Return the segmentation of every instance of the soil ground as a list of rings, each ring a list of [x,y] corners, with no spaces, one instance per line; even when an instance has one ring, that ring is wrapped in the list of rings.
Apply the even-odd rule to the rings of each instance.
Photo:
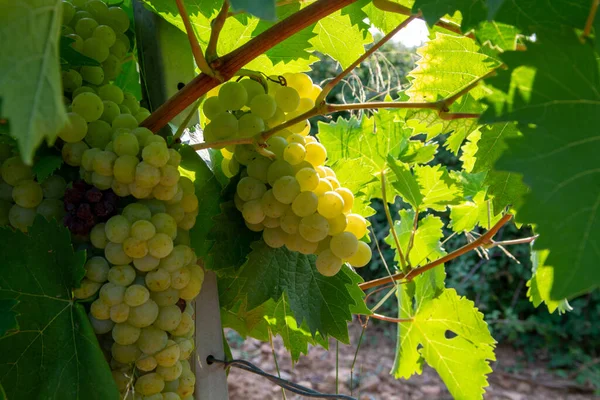
[[[394,358],[395,339],[388,333],[369,327],[363,340],[352,375],[353,387],[350,391],[351,369],[361,328],[353,324],[351,346],[339,345],[339,393],[350,395],[361,400],[416,400],[420,399],[437,400],[452,400],[451,396],[435,371],[426,366],[422,375],[414,376],[409,380],[396,380],[389,374]],[[600,399],[574,382],[561,379],[546,370],[542,362],[525,365],[519,359],[519,353],[507,346],[499,346],[496,351],[497,361],[492,364],[494,371],[488,378],[490,384],[484,397],[488,400],[533,400],[562,399],[577,400]],[[335,342],[330,341],[330,351],[318,347],[310,348],[308,356],[302,356],[294,367],[279,337],[273,340],[281,377],[323,393],[335,393],[336,383],[336,365]],[[283,399],[281,389],[263,377],[232,367],[228,377],[230,398],[236,400],[268,400]],[[227,333],[234,358],[246,359],[270,374],[277,374],[270,345],[250,338],[243,342],[233,331]],[[287,400],[308,398],[286,392]],[[522,367],[518,373],[505,371],[514,370],[518,362]]]

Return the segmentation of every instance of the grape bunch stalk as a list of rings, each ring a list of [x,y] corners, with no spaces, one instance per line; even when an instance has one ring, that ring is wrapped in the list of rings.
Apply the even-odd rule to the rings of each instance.
[[[267,140],[264,152],[249,144],[228,146],[220,150],[224,158],[222,164],[223,173],[230,177],[240,172],[240,178],[234,198],[236,206],[241,213],[249,229],[262,233],[263,241],[272,248],[286,247],[304,254],[317,254],[316,265],[319,272],[328,277],[338,273],[345,261],[354,267],[364,267],[372,257],[370,246],[362,240],[367,234],[367,222],[361,215],[352,212],[354,196],[350,190],[341,186],[334,171],[326,165],[327,151],[310,132],[310,121],[304,120],[279,131]],[[238,82],[227,82],[211,92],[203,105],[203,113],[210,121],[204,128],[204,140],[210,142],[239,137],[251,137],[296,117],[313,108],[321,89],[304,73],[283,74],[285,85],[281,85],[280,80],[271,78],[266,88],[254,79],[243,79]]]

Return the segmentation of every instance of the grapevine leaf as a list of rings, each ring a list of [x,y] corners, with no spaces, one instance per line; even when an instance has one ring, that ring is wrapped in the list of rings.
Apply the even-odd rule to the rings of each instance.
[[[490,333],[481,313],[475,308],[474,303],[458,295],[454,289],[447,289],[435,298],[415,295],[415,305],[411,321],[399,323],[399,330],[403,335],[398,338],[397,358],[393,372],[397,377],[407,378],[415,372],[421,373],[419,362],[425,361],[438,372],[453,397],[457,399],[468,399],[481,398],[488,383],[486,375],[492,371],[487,360],[495,360],[494,349],[495,342]],[[422,346],[419,350],[415,350],[418,345]],[[455,337],[448,338],[449,334]],[[408,361],[403,361],[406,356]]]
[[[306,323],[312,335],[319,333],[324,337],[330,335],[343,342],[348,344],[347,322],[351,320],[351,313],[363,299],[364,293],[351,289],[359,281],[351,276],[356,274],[346,267],[333,277],[325,277],[316,270],[315,256],[308,256],[282,248],[275,249],[268,247],[262,240],[252,243],[252,252],[248,255],[248,260],[233,279],[227,281],[227,285],[219,288],[220,292],[228,294],[227,300],[231,303],[246,299],[249,309],[256,308],[270,299],[278,301],[284,293],[288,296],[290,308],[298,324]]]
[[[409,167],[405,164],[396,161],[390,156],[388,159],[389,166],[396,178],[392,185],[405,202],[409,203],[413,208],[417,209],[422,203],[423,197],[419,189],[419,186]]]
[[[210,231],[213,225],[213,218],[220,213],[219,201],[220,203],[221,187],[215,177],[204,161],[190,146],[184,145],[180,151],[182,157],[179,169],[182,176],[186,176],[194,182],[196,197],[197,195],[199,201],[198,208],[199,212],[194,226],[190,231],[191,246],[199,257],[205,256],[210,248],[211,243],[208,237]]]
[[[423,143],[422,141],[412,140],[407,143],[408,145],[406,151],[401,154],[398,159],[400,161],[409,164],[423,164],[427,163],[432,160],[433,160],[438,148],[438,143]]]
[[[254,15],[262,19],[271,20],[275,20],[276,18],[275,0],[231,0],[231,5],[232,9],[237,10],[242,10]]]
[[[56,170],[60,168],[63,163],[62,157],[57,155],[45,155],[36,161],[32,169],[38,181],[38,182],[42,182],[52,174]]]
[[[404,255],[409,254],[409,261],[411,266],[414,267],[425,264],[428,261],[432,261],[439,258],[445,254],[441,246],[440,240],[443,236],[442,230],[443,226],[441,219],[430,214],[418,221],[413,240],[412,246],[409,253],[408,249],[410,238],[413,233],[415,214],[415,210],[401,210],[399,213],[400,219],[394,221],[394,228]],[[398,249],[392,235],[390,233],[385,240],[392,248]]]
[[[18,301],[14,299],[0,299],[0,339],[7,334],[7,332],[13,331],[18,329],[17,312],[13,309],[18,305]]]
[[[60,36],[60,48],[61,66],[64,70],[68,70],[71,66],[75,67],[84,66],[100,66],[100,63],[98,61],[84,55],[72,47],[71,44],[75,42],[73,38],[66,36]]]
[[[271,307],[272,299],[262,305],[251,310],[247,310],[245,302],[240,302],[232,307],[221,307],[221,321],[224,328],[229,328],[233,329],[237,332],[244,338],[249,336],[262,341],[268,341],[268,324],[265,318],[267,308]]]
[[[9,398],[79,399],[85,393],[85,399],[109,399],[118,398],[118,390],[83,306],[72,299],[71,290],[78,286],[84,275],[85,252],[73,252],[69,231],[65,228],[38,216],[27,234],[5,228],[0,230],[0,251],[4,256],[3,271],[0,277],[0,300],[18,300],[18,304],[13,310],[18,313],[19,329],[11,335],[0,339],[0,351],[3,355],[0,365],[0,380]]]
[[[120,74],[115,78],[114,84],[120,88],[124,91],[133,94],[138,100],[142,99],[141,89],[140,78],[139,72],[137,68],[137,61],[133,59],[122,64],[122,70]]]
[[[558,300],[551,299],[550,295],[550,291],[552,287],[553,279],[553,272],[551,268],[547,268],[544,263],[549,253],[546,249],[541,251],[532,251],[531,255],[532,265],[532,278],[527,282],[528,290],[527,295],[536,308],[543,302],[547,307],[549,312],[552,313],[558,309],[558,313],[561,314],[573,310],[566,299]]]
[[[66,122],[66,115],[61,84],[59,57],[59,42],[62,12],[62,2],[58,0],[26,0],[14,2],[4,2],[0,16],[0,39],[3,55],[0,59],[0,91],[3,97],[3,116],[10,121],[11,136],[17,138],[21,155],[26,163],[32,164],[35,149],[45,139],[51,142],[56,138],[57,133]]]
[[[560,34],[539,34],[535,43],[528,44],[528,52],[506,52],[501,55],[511,72],[503,72],[489,83],[495,88],[490,101],[492,105],[482,117],[483,122],[518,121],[522,137],[507,139],[508,148],[496,164],[497,169],[520,173],[531,190],[526,196],[518,215],[521,222],[535,224],[540,237],[533,245],[536,250],[549,249],[550,253],[544,264],[553,270],[554,279],[550,296],[554,301],[577,295],[600,285],[600,271],[596,266],[600,259],[597,243],[600,239],[600,215],[598,211],[600,195],[597,155],[600,150],[599,136],[595,128],[600,122],[600,80],[595,52],[589,43],[582,44],[574,31]],[[568,86],[563,80],[569,76]]]
[[[520,33],[519,29],[514,26],[494,21],[485,21],[475,31],[476,39],[483,45],[489,43],[503,51],[516,49],[517,41],[517,37]]]
[[[450,226],[455,232],[470,231],[479,226],[488,229],[496,223],[501,217],[501,213],[495,216],[493,207],[491,203],[485,200],[487,191],[483,190],[477,193],[472,199],[458,205],[451,206],[450,217],[451,221]]]
[[[440,165],[434,166],[419,166],[415,167],[415,174],[419,187],[420,192],[423,197],[423,201],[421,205],[422,210],[429,208],[438,211],[444,211],[448,205],[456,204],[460,197],[460,189],[450,177],[446,169]]]
[[[486,177],[483,183],[488,187],[487,196],[492,198],[493,206],[494,210],[501,210],[510,205],[518,209],[522,203],[522,198],[529,188],[523,183],[522,175],[518,173],[501,171],[494,171],[494,165],[503,153],[507,147],[506,140],[509,138],[515,138],[521,136],[515,124],[511,123],[504,123],[502,124],[494,124],[481,130],[481,136],[477,143],[477,151],[475,155],[475,162],[472,171],[473,173],[486,172]]]
[[[352,212],[367,217],[377,212],[370,206],[370,197],[362,191],[367,184],[375,179],[375,173],[370,165],[366,165],[361,159],[341,159],[331,165],[341,186],[347,188],[355,194],[355,197]]]
[[[462,27],[465,32],[476,26],[481,21],[485,20],[487,16],[486,0],[446,0],[442,1],[436,0],[416,0],[413,7],[413,13],[421,12],[429,26],[433,26],[440,18],[447,14],[452,15],[458,10],[462,15]]]

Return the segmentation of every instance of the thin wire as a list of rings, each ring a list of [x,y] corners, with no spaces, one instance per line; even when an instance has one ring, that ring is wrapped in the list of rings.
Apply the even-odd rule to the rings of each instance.
[[[216,359],[213,355],[209,355],[206,360],[208,364],[217,363],[223,364],[224,368],[235,367],[264,377],[276,384],[289,391],[306,397],[330,399],[357,400],[356,398],[341,394],[325,394],[278,377],[274,375],[267,373],[250,362],[243,360],[234,360],[228,361]]]

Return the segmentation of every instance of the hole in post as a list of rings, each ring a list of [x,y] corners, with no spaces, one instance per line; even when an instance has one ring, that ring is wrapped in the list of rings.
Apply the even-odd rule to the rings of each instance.
[[[180,90],[186,85],[182,82],[179,82],[177,85],[178,90]]]
[[[206,361],[208,365],[212,365],[213,364],[215,359],[214,356],[210,355],[208,357],[207,355]]]

